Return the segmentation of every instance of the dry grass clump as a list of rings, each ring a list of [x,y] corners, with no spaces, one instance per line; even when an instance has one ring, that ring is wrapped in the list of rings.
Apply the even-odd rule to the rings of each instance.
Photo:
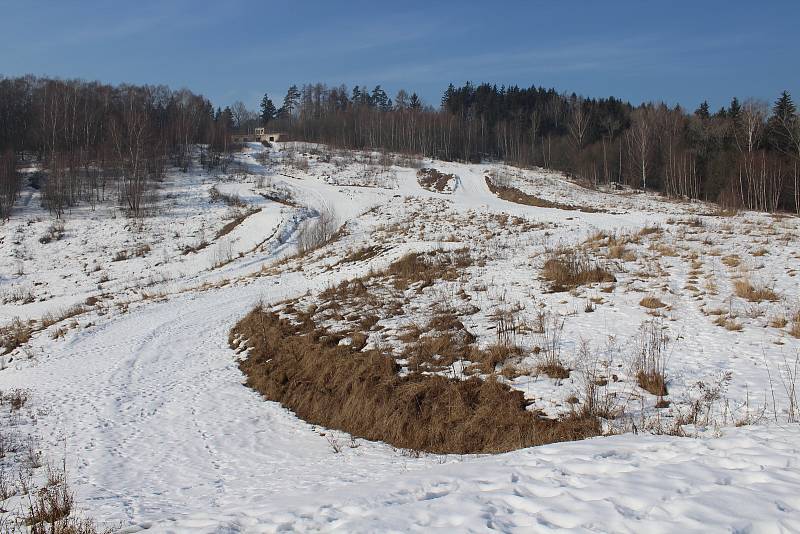
[[[636,261],[636,253],[629,249],[623,244],[618,244],[609,246],[608,251],[607,257],[610,259],[620,259],[624,261]]]
[[[647,236],[655,234],[661,234],[664,230],[659,226],[646,226],[639,230],[639,232],[635,235],[639,237]]]
[[[451,251],[436,250],[425,253],[409,253],[392,263],[386,273],[394,278],[394,285],[396,289],[405,289],[421,281],[420,289],[431,285],[434,280],[456,280],[460,270],[473,265],[473,260],[469,253],[468,249],[459,249]]]
[[[793,315],[791,326],[790,325],[789,334],[796,338],[800,338],[800,310]]]
[[[251,350],[248,357],[239,364],[247,377],[247,384],[271,400],[278,401],[308,422],[342,430],[367,439],[384,441],[398,447],[437,453],[493,453],[557,441],[580,439],[599,434],[599,427],[595,417],[575,416],[554,420],[544,419],[527,410],[524,395],[493,379],[483,380],[473,377],[463,380],[452,379],[437,375],[414,373],[399,377],[397,364],[389,354],[378,350],[359,351],[327,341],[324,331],[291,322],[257,307],[232,329],[231,343],[244,339]]]
[[[726,255],[721,258],[721,262],[728,267],[733,268],[739,266],[741,263],[741,258],[737,255]]]
[[[433,168],[423,168],[417,171],[417,180],[421,187],[427,190],[443,193],[449,193],[453,191],[457,177],[452,174],[445,174]]]
[[[3,350],[3,354],[10,352],[29,341],[33,331],[32,327],[18,318],[14,318],[8,325],[0,326],[0,346]]]
[[[775,301],[779,300],[779,296],[772,289],[762,286],[755,286],[747,279],[739,279],[734,281],[734,291],[737,296],[751,302],[770,301]]]
[[[667,305],[658,298],[659,297],[653,296],[648,296],[641,299],[639,304],[644,307],[650,309],[664,308]]]
[[[597,262],[591,260],[588,256],[573,249],[564,249],[557,252],[545,262],[541,272],[542,276],[551,283],[551,289],[556,292],[566,291],[581,286],[595,283],[616,282],[614,275]]]
[[[458,360],[470,357],[472,352],[472,345],[475,341],[475,336],[466,329],[458,317],[453,312],[442,312],[434,315],[423,329],[413,323],[406,330],[402,338],[408,344],[403,352],[397,357],[407,360],[409,368],[417,372],[443,370]]]
[[[57,312],[47,312],[41,319],[41,324],[43,328],[46,328],[62,321],[73,318],[86,312],[87,308],[83,305],[77,304],[72,306],[62,309]]]
[[[661,397],[668,394],[666,376],[667,350],[669,339],[664,330],[662,323],[656,320],[643,323],[638,341],[638,350],[634,362],[634,369],[637,379],[638,385],[643,389],[654,395]]]
[[[33,534],[97,534],[101,531],[105,534],[110,534],[112,529],[98,529],[97,523],[89,519],[81,519],[73,515],[75,502],[73,493],[68,482],[65,465],[56,470],[48,464],[46,484],[39,488],[32,488],[28,501],[27,509],[21,518],[22,523],[26,528],[21,531]],[[7,532],[18,532],[14,528]]]
[[[769,324],[774,328],[784,328],[789,322],[785,315],[782,314],[775,316],[771,319]]]
[[[743,329],[743,325],[741,323],[737,322],[735,316],[727,315],[719,315],[714,322],[717,326],[721,326],[730,331],[740,331]]]

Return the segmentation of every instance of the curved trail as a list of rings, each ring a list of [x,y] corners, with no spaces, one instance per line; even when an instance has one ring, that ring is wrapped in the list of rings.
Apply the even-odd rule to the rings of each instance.
[[[293,273],[280,278],[262,277],[249,284],[175,295],[163,302],[149,302],[134,306],[126,313],[98,319],[98,325],[81,331],[65,342],[47,343],[48,356],[37,365],[0,373],[0,389],[21,385],[32,389],[44,412],[39,419],[39,429],[49,450],[60,450],[65,440],[70,475],[78,498],[95,517],[136,530],[217,532],[340,529],[347,531],[429,530],[524,531],[582,527],[608,531],[697,529],[704,525],[696,519],[720,506],[715,497],[726,492],[745,507],[800,510],[800,502],[774,502],[767,497],[746,496],[717,472],[730,470],[740,484],[781,489],[800,486],[795,432],[777,428],[746,436],[740,430],[717,442],[646,436],[624,436],[561,444],[491,457],[411,458],[385,445],[360,441],[352,449],[342,436],[342,452],[335,455],[325,434],[242,385],[243,379],[227,341],[230,326],[258,301],[272,302],[331,284],[331,276],[312,279]],[[479,169],[464,176],[452,199],[466,208],[490,207],[518,212],[531,209],[502,202],[489,193]],[[292,185],[325,202],[347,203],[349,194],[314,181],[292,180]],[[351,218],[371,203],[390,198],[398,192],[372,192],[343,211]],[[601,219],[591,214],[546,210],[554,218],[577,217],[589,224]],[[428,195],[411,180],[404,180],[400,194]],[[800,529],[797,516],[787,512],[784,527]]]

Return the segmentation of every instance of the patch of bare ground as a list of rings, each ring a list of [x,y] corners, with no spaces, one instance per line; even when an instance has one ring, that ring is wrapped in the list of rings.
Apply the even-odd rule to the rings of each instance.
[[[606,210],[589,206],[580,206],[565,204],[544,199],[529,194],[509,185],[502,185],[497,183],[489,176],[485,176],[485,181],[491,192],[503,200],[514,203],[538,207],[559,209],[563,210],[578,211],[589,213],[602,213]]]
[[[417,180],[420,186],[429,191],[443,193],[451,193],[454,189],[457,178],[455,175],[443,173],[433,168],[423,168],[417,171]]]
[[[231,344],[241,346],[242,339],[250,351],[240,365],[247,378],[247,384],[270,400],[277,401],[308,422],[346,431],[355,436],[386,442],[398,447],[437,453],[496,453],[551,442],[580,439],[599,434],[597,418],[573,414],[558,420],[546,419],[528,410],[522,392],[513,390],[493,377],[483,380],[473,377],[462,380],[434,374],[411,373],[400,377],[399,367],[392,355],[377,349],[358,351],[351,346],[339,344],[311,321],[296,322],[257,307],[234,327],[230,336]]]

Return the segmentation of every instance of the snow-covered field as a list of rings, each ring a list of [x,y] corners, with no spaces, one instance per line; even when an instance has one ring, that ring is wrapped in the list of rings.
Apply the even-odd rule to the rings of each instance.
[[[477,165],[347,154],[307,145],[285,145],[268,153],[259,145],[249,145],[228,174],[171,172],[160,188],[158,209],[139,223],[107,205],[75,208],[57,229],[31,189],[10,220],[0,225],[0,324],[32,321],[32,339],[1,358],[0,391],[27,390],[30,397],[22,417],[0,407],[3,426],[35,438],[46,459],[65,459],[80,512],[127,531],[178,532],[343,531],[347,532],[576,530],[607,532],[800,532],[800,430],[796,386],[800,364],[800,288],[797,283],[800,225],[797,219],[752,213],[724,214],[711,205],[670,201],[651,194],[585,188],[546,170],[522,171],[498,164]],[[401,345],[401,331],[451,309],[482,348],[500,341],[498,316],[516,326],[502,337],[521,349],[520,356],[496,369],[508,385],[522,391],[533,408],[552,418],[586,404],[587,387],[617,415],[605,423],[606,436],[495,455],[420,455],[310,425],[246,387],[227,333],[257,302],[270,306],[289,299],[304,305],[324,304],[323,290],[383,269],[409,252],[466,249],[473,261],[454,277],[402,295],[402,314],[371,308],[378,320],[366,345]],[[541,273],[545,261],[568,248],[604,265],[616,280],[554,292]],[[295,257],[298,226],[326,210],[334,210],[344,229],[333,242],[304,256]],[[634,362],[657,334],[669,392],[663,399],[638,388]],[[502,201],[488,188],[486,176],[538,199],[580,209],[557,209]],[[456,176],[452,192],[421,188],[416,175],[421,166]],[[568,378],[552,379],[537,368],[549,349],[570,372]],[[0,505],[11,510],[25,500],[19,493]],[[462,377],[472,362],[458,361],[451,373]],[[328,318],[331,329],[343,326],[341,319]],[[758,294],[748,299],[743,281]]]

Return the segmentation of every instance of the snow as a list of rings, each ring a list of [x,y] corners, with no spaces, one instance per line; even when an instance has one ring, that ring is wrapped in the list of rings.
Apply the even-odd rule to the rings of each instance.
[[[495,163],[472,165],[425,160],[422,164],[459,177],[454,192],[442,195],[419,187],[415,168],[394,166],[366,177],[368,187],[357,186],[371,154],[358,154],[354,163],[323,162],[324,147],[285,144],[269,153],[272,165],[260,164],[261,146],[252,144],[238,158],[241,169],[226,175],[170,172],[161,192],[164,209],[144,220],[141,230],[110,206],[76,209],[66,217],[64,238],[44,245],[37,241],[53,221],[34,198],[0,228],[0,293],[23,287],[34,293],[35,301],[0,303],[0,325],[15,317],[32,320],[98,296],[101,303],[69,321],[35,334],[28,344],[3,357],[0,390],[29,389],[36,414],[33,430],[52,459],[64,452],[81,512],[131,532],[266,532],[291,531],[398,532],[460,531],[737,532],[800,532],[800,424],[787,422],[792,406],[785,388],[800,341],[769,322],[779,313],[790,317],[800,303],[795,271],[798,255],[798,221],[748,213],[728,218],[710,217],[711,205],[668,202],[652,194],[589,190],[544,170],[517,171]],[[227,338],[231,326],[258,302],[273,304],[289,298],[308,298],[334,284],[384,267],[407,251],[464,246],[489,256],[486,266],[470,268],[466,292],[483,309],[464,323],[485,345],[494,338],[488,313],[502,304],[520,302],[530,322],[541,305],[567,316],[563,357],[578,370],[578,345],[585,339],[613,365],[626,359],[643,321],[653,319],[638,303],[645,294],[656,293],[670,305],[661,318],[674,338],[668,361],[671,407],[656,410],[653,397],[632,391],[626,366],[616,372],[624,379],[608,387],[628,405],[627,430],[655,427],[657,421],[672,421],[717,385],[717,397],[704,404],[713,413],[701,424],[686,426],[687,437],[631,432],[489,456],[417,455],[307,424],[246,387]],[[547,293],[535,273],[547,250],[564,243],[578,243],[599,230],[628,234],[656,223],[665,233],[634,246],[640,258],[620,271],[614,292]],[[296,228],[314,211],[333,207],[348,231],[342,238],[299,262],[291,260]],[[510,383],[551,416],[570,409],[563,399],[581,391],[579,371],[571,379],[556,382],[543,376],[521,376]],[[483,179],[488,172],[510,173],[519,188],[546,199],[605,210],[593,213],[526,206],[499,200]],[[700,253],[703,276],[718,279],[718,290],[684,291],[692,269],[686,256],[650,258],[650,247],[658,244]],[[739,272],[774,288],[781,300],[754,304],[731,298],[730,279]],[[213,239],[233,209],[208,197],[212,186],[259,209],[221,239]],[[457,287],[441,282],[420,294],[419,317]],[[739,333],[715,325],[705,311],[721,306],[743,325]],[[346,254],[372,243],[386,248],[369,261],[339,263]],[[278,186],[291,191],[300,208],[265,199],[260,193]],[[114,253],[146,244],[151,248],[144,256],[112,262]],[[700,216],[705,224],[693,234],[674,222]],[[528,230],[495,222],[507,214],[531,223]],[[744,266],[729,268],[719,262],[727,254],[739,254]],[[603,298],[593,313],[582,312],[589,297]],[[204,239],[212,243],[193,254],[181,252]],[[291,167],[290,158],[307,158],[308,169]],[[668,274],[647,278],[637,272],[660,270]],[[751,255],[759,246],[768,248],[767,256]]]

